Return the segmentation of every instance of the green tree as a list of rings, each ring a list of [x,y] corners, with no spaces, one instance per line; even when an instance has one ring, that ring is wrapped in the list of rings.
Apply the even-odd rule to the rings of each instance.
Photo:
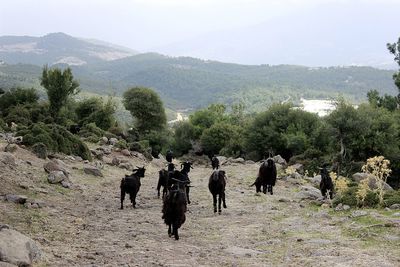
[[[124,92],[123,97],[123,103],[125,107],[131,114],[136,120],[136,127],[140,133],[145,133],[155,129],[155,131],[164,129],[166,126],[166,114],[164,109],[163,104],[158,94],[151,89],[142,87],[134,87]]]
[[[188,121],[181,121],[183,122],[179,122],[173,127],[174,132],[172,144],[172,147],[176,155],[179,156],[188,152],[192,147],[192,141],[196,140],[195,135],[195,129],[193,125]]]
[[[115,125],[115,119],[113,115],[116,110],[116,105],[110,96],[105,104],[101,98],[92,97],[81,101],[78,103],[75,111],[80,125],[91,123],[95,123],[97,127],[102,128],[100,129],[106,130]]]
[[[216,123],[202,133],[201,139],[200,139],[202,147],[207,155],[211,155],[218,154],[223,148],[229,144],[231,139],[235,132],[235,128],[231,125],[225,122],[219,122],[221,123]]]
[[[400,37],[397,42],[398,43],[389,43],[388,42],[387,47],[391,54],[393,54],[395,62],[400,66]],[[394,74],[393,75],[394,82],[397,87],[399,91],[398,98],[398,103],[400,106],[400,71],[399,71]]]
[[[390,111],[392,111],[396,110],[397,106],[397,99],[396,97],[385,94],[383,97],[380,96],[378,91],[376,90],[372,90],[367,93],[367,97],[369,102],[371,106],[376,107],[381,107],[385,108]]]
[[[66,104],[69,97],[78,93],[79,93],[79,84],[73,77],[71,69],[67,67],[63,72],[60,68],[49,69],[46,64],[43,69],[41,80],[41,84],[46,90],[50,105],[50,110],[53,116],[57,117],[62,107]]]

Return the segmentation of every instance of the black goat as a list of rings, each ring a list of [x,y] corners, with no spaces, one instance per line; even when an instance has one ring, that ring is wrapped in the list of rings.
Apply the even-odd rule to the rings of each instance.
[[[136,196],[141,186],[140,177],[144,177],[145,171],[145,167],[140,168],[139,166],[137,169],[134,169],[132,174],[130,175],[125,175],[125,176],[121,181],[120,187],[121,191],[121,209],[123,209],[123,203],[125,196],[126,192],[130,195],[130,199],[134,209],[135,207],[136,209],[136,200],[135,202]]]
[[[274,187],[276,182],[277,176],[277,172],[275,163],[272,158],[268,158],[267,160],[262,163],[259,169],[259,173],[257,178],[253,184],[251,186],[255,185],[256,187],[256,193],[261,192],[261,185],[263,188],[263,192],[265,195],[268,190],[272,196],[273,192],[273,185]]]
[[[73,134],[78,134],[81,129],[81,127],[79,125],[75,124],[71,125],[70,124],[69,131]]]
[[[213,156],[211,160],[211,164],[213,169],[219,169],[219,165],[220,163],[217,157]]]
[[[173,152],[170,150],[168,150],[166,154],[166,158],[167,162],[172,163],[173,157]]]
[[[172,163],[170,163],[166,166],[168,166],[168,170],[163,169],[159,171],[159,178],[157,188],[157,192],[158,198],[160,197],[160,193],[161,185],[163,188],[163,197],[166,195],[167,191],[167,190],[171,185],[172,184],[169,178],[172,177],[173,174],[175,169],[175,165]]]
[[[323,197],[326,198],[327,196],[328,191],[331,200],[333,197],[334,185],[332,180],[330,176],[326,167],[325,165],[323,168],[320,168],[321,179],[320,186],[320,190]]]
[[[187,181],[186,190],[187,200],[188,204],[192,203],[190,201],[189,195],[190,191],[189,183],[190,185],[190,180],[188,174],[190,171],[190,169],[193,169],[192,164],[191,162],[187,161],[183,162],[181,162],[181,169],[180,173],[182,174],[184,178],[181,178],[186,181]]]
[[[187,181],[181,181],[173,178],[171,179],[175,182],[164,199],[162,212],[163,214],[162,218],[163,218],[166,225],[168,225],[168,233],[169,237],[174,236],[177,241],[179,238],[178,230],[184,222],[185,222],[186,218],[185,214],[187,210],[187,199],[185,189]],[[179,171],[174,171],[178,176]]]
[[[218,201],[218,212],[221,213],[221,201],[222,199],[224,209],[225,208],[227,208],[225,201],[225,194],[226,178],[225,171],[221,170],[215,170],[211,175],[209,179],[209,185],[208,183],[209,190],[211,193],[213,197],[213,202],[214,212],[217,212],[217,195],[219,196]]]

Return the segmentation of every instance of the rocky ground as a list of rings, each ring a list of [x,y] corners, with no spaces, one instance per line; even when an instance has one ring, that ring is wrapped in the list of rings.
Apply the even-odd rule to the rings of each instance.
[[[208,191],[207,182],[212,169],[208,166],[196,163],[190,175],[192,183],[191,194],[192,204],[188,205],[187,220],[180,230],[180,240],[176,241],[167,235],[167,228],[161,218],[162,200],[157,198],[156,187],[159,170],[165,165],[162,160],[146,161],[140,156],[125,156],[119,151],[103,156],[104,167],[101,171],[104,178],[84,173],[83,168],[90,164],[71,158],[60,157],[69,176],[69,188],[48,182],[48,175],[42,166],[51,160],[40,159],[25,149],[19,147],[12,154],[15,164],[2,151],[0,156],[0,226],[0,238],[2,232],[13,229],[31,238],[40,251],[40,256],[34,257],[33,266],[400,266],[400,210],[356,210],[336,211],[311,199],[317,193],[309,182],[301,177],[278,180],[274,195],[255,194],[255,188],[248,187],[254,180],[259,167],[257,163],[231,162],[222,166],[228,176],[226,195],[228,208],[219,215],[213,212],[211,195]],[[119,210],[119,184],[122,177],[130,171],[109,164],[115,156],[135,166],[146,165],[146,172],[137,200],[137,209],[133,209],[126,200],[126,209]],[[25,205],[12,202],[8,194],[25,195]],[[6,261],[0,252],[0,262],[0,266],[12,266],[1,262]],[[0,151],[4,150],[5,143],[0,143]]]

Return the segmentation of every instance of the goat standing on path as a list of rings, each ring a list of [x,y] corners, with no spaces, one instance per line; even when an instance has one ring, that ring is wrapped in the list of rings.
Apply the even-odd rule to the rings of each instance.
[[[261,192],[261,185],[263,188],[263,193],[266,194],[268,190],[272,196],[273,192],[273,185],[274,187],[276,182],[277,176],[277,172],[275,163],[273,159],[272,158],[268,158],[267,160],[262,163],[259,169],[259,173],[257,178],[256,180],[251,186],[255,185],[256,187],[256,193]]]
[[[190,192],[189,188],[190,180],[188,174],[190,171],[190,169],[193,169],[192,164],[191,162],[187,161],[181,163],[181,173],[185,178],[188,182],[186,185],[186,189],[187,201],[189,205],[190,203],[189,192]]]
[[[130,200],[133,206],[133,208],[136,208],[136,196],[139,190],[141,185],[140,178],[144,176],[145,172],[145,168],[143,165],[143,168],[138,167],[137,169],[134,169],[132,174],[131,175],[127,175],[126,174],[124,178],[122,178],[120,186],[121,192],[121,207],[119,208],[123,209],[123,203],[125,198],[125,194],[128,193],[130,196]]]
[[[321,177],[320,188],[321,193],[324,198],[326,198],[329,191],[329,195],[330,199],[333,199],[334,184],[330,176],[326,167],[327,166],[323,166],[323,168],[320,168]]]
[[[213,169],[219,169],[219,165],[220,163],[217,157],[215,156],[213,156],[211,160],[211,164]]]
[[[209,190],[211,193],[213,197],[213,204],[215,214],[217,211],[217,194],[218,196],[218,209],[219,215],[221,212],[221,201],[222,199],[224,209],[225,208],[227,208],[225,201],[225,194],[226,178],[225,171],[221,170],[215,170],[211,175],[209,179],[209,185],[208,183]]]
[[[187,181],[182,181],[172,178],[174,182],[173,186],[169,191],[164,199],[162,212],[163,214],[162,218],[163,218],[166,225],[168,225],[168,233],[169,237],[174,236],[177,241],[179,238],[178,230],[184,222],[185,222],[186,218],[185,214],[187,210],[187,199],[185,189]],[[178,170],[174,172],[180,173]]]

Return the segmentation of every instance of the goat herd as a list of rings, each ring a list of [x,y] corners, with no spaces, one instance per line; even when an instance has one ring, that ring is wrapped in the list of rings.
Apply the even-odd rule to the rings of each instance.
[[[177,241],[179,239],[178,230],[186,219],[187,204],[190,204],[189,191],[190,193],[190,180],[188,174],[193,167],[190,161],[181,162],[181,171],[175,170],[175,164],[172,163],[172,156],[167,153],[167,162],[168,160],[167,170],[163,169],[159,171],[159,178],[157,187],[158,197],[160,197],[160,190],[163,186],[162,200],[163,198],[162,218],[168,227],[168,236],[174,236]],[[221,213],[221,204],[226,208],[225,196],[226,176],[225,171],[219,169],[219,161],[217,157],[212,157],[211,162],[213,170],[208,183],[209,190],[213,197],[213,204],[214,212],[217,213],[217,195],[218,197],[218,213]],[[258,176],[255,181],[251,186],[255,185],[257,193],[262,191],[265,195],[268,191],[272,195],[277,176],[277,170],[273,158],[269,158],[260,165]],[[126,175],[121,181],[121,208],[122,210],[126,192],[130,195],[130,201],[135,209],[136,203],[136,196],[141,186],[140,179],[145,173],[145,166],[133,170],[132,175]],[[333,190],[333,184],[325,167],[321,169],[322,182],[320,186],[322,195],[326,196],[327,193],[332,194]]]

